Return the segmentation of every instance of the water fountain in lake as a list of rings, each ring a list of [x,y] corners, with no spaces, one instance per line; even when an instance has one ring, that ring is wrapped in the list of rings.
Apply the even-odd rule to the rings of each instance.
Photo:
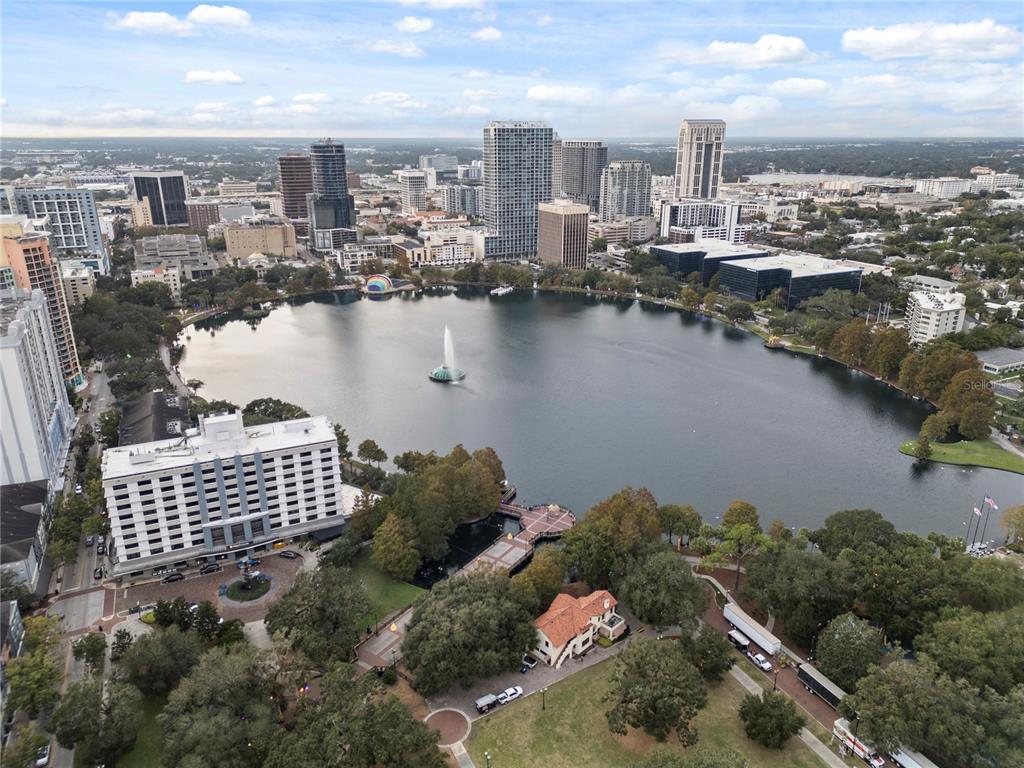
[[[464,371],[458,368],[455,364],[455,357],[452,336],[448,327],[445,324],[444,333],[444,363],[440,366],[431,371],[428,375],[431,380],[442,383],[453,383],[462,380],[466,375]]]

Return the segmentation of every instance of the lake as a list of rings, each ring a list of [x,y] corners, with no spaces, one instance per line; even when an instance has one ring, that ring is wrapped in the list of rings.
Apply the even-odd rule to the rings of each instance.
[[[183,377],[205,381],[201,395],[243,404],[256,397],[277,397],[333,419],[348,430],[353,451],[360,440],[374,438],[390,455],[409,449],[447,451],[454,445],[495,447],[524,503],[557,502],[579,513],[626,485],[647,486],[661,503],[691,503],[712,524],[736,497],[755,503],[765,525],[775,517],[794,527],[817,527],[831,512],[851,508],[875,508],[902,529],[961,534],[966,513],[990,493],[1002,507],[1024,499],[1024,477],[1006,472],[934,464],[923,467],[898,452],[899,444],[915,436],[928,411],[920,404],[873,379],[826,360],[765,349],[758,337],[718,322],[659,307],[566,294],[520,291],[501,298],[462,288],[457,292],[372,300],[336,293],[280,306],[254,327],[242,320],[213,320],[191,329],[181,366]],[[441,363],[444,324],[452,330],[458,366],[466,370],[466,380],[453,386],[430,382],[426,374]]]

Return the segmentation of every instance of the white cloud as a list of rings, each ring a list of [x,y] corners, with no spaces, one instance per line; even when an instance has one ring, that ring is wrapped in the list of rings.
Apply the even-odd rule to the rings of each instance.
[[[552,16],[548,14],[543,14],[537,17],[536,22],[537,26],[544,27],[552,24],[554,20]]]
[[[463,107],[458,107],[453,110],[454,114],[462,116],[475,117],[482,117],[488,115],[491,111],[482,105],[474,104]]]
[[[593,103],[597,96],[597,92],[593,88],[578,86],[539,85],[528,88],[527,97],[531,101],[576,104],[584,104]]]
[[[101,125],[143,124],[150,125],[158,122],[157,111],[133,108],[127,109],[103,111],[96,114],[92,117],[92,122]]]
[[[411,99],[409,94],[402,92],[382,91],[373,94],[369,94],[361,99],[362,102],[367,104],[382,105],[398,109],[422,109],[426,107],[426,104]]]
[[[990,18],[978,22],[952,23],[921,22],[907,23],[880,28],[872,27],[848,30],[842,36],[843,51],[858,53],[877,61],[917,57],[966,60],[1011,58],[1016,56],[1021,47],[1021,34],[1014,28],[998,24]]]
[[[115,13],[108,13],[107,18],[107,26],[112,29],[133,32],[137,34],[148,33],[157,33],[181,35],[189,35],[194,27],[191,23],[179,19],[173,15],[165,12],[145,11],[147,12],[132,11],[120,16]]]
[[[206,101],[195,104],[194,111],[198,113],[206,113],[227,112],[235,110],[229,102],[220,101]]]
[[[462,92],[462,96],[467,99],[475,101],[498,98],[502,95],[498,92],[482,89],[467,89]]]
[[[203,84],[214,85],[237,84],[242,83],[243,79],[237,74],[230,70],[191,70],[186,73],[185,82],[189,84]]]
[[[314,105],[307,103],[295,103],[282,108],[284,112],[296,114],[313,114],[318,112],[318,110]]]
[[[472,38],[484,41],[495,41],[502,38],[502,31],[492,26],[486,26],[471,33]]]
[[[392,25],[399,31],[409,33],[421,33],[426,32],[433,28],[433,21],[428,17],[424,17],[406,16]]]
[[[247,11],[233,6],[215,6],[203,4],[197,6],[186,16],[186,20],[195,24],[208,24],[232,26],[246,26],[251,23],[252,17]]]
[[[545,67],[541,66],[529,72],[529,76],[535,78],[542,77],[547,74],[549,70]]]
[[[210,112],[202,112],[196,111],[189,117],[189,121],[206,124],[212,124],[221,122],[223,119],[223,115]]]
[[[704,48],[669,43],[660,45],[658,55],[664,59],[697,65],[716,64],[726,65],[742,69],[750,69],[809,62],[816,58],[801,38],[774,34],[764,34],[755,43],[713,41]]]
[[[471,20],[473,21],[482,23],[495,21],[498,17],[497,12],[491,9],[483,8],[475,11],[470,15]]]
[[[216,6],[201,4],[192,9],[183,20],[171,14],[161,11],[133,11],[120,15],[113,13],[107,13],[107,25],[110,29],[135,32],[137,34],[147,33],[168,34],[183,36],[193,34],[198,26],[208,25],[221,26],[248,26],[251,22],[251,16],[247,11],[231,6]]]
[[[417,5],[440,10],[447,10],[457,8],[479,8],[484,4],[482,0],[400,0],[401,5],[412,6]]]
[[[773,82],[766,90],[770,95],[801,98],[819,95],[828,92],[829,86],[827,82],[821,79],[792,77]]]
[[[0,97],[0,108],[5,107],[6,107],[7,103],[7,99],[5,98]]]
[[[398,42],[387,40],[378,40],[371,43],[367,46],[371,52],[393,54],[407,58],[421,58],[424,54],[423,50],[417,45],[411,42]]]
[[[326,93],[320,92],[313,93],[303,93],[293,96],[292,101],[300,103],[327,103],[332,101],[332,97]]]
[[[491,76],[488,71],[477,69],[471,69],[464,72],[462,76],[466,79],[487,79]]]
[[[253,105],[259,107],[264,107],[272,105],[276,103],[277,99],[275,97],[268,95],[259,97],[252,102]]]

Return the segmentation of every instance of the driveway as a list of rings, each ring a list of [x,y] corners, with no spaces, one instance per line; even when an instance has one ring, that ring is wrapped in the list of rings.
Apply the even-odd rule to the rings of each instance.
[[[432,711],[449,708],[458,710],[466,714],[472,721],[487,715],[480,715],[475,708],[475,700],[489,693],[498,693],[506,688],[518,685],[523,688],[524,697],[537,692],[593,665],[604,661],[618,654],[636,637],[636,633],[606,649],[596,645],[581,660],[569,659],[558,670],[541,662],[534,668],[524,674],[514,671],[484,680],[478,681],[468,690],[456,685],[444,692],[426,699]]]

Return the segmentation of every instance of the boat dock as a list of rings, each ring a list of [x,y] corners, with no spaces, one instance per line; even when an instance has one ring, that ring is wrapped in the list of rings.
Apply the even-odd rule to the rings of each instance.
[[[499,505],[499,514],[519,520],[521,528],[518,534],[505,533],[463,568],[464,572],[471,572],[485,566],[495,569],[503,569],[511,573],[531,555],[537,542],[558,538],[567,530],[575,526],[576,518],[572,512],[555,504],[528,507],[504,502]]]

